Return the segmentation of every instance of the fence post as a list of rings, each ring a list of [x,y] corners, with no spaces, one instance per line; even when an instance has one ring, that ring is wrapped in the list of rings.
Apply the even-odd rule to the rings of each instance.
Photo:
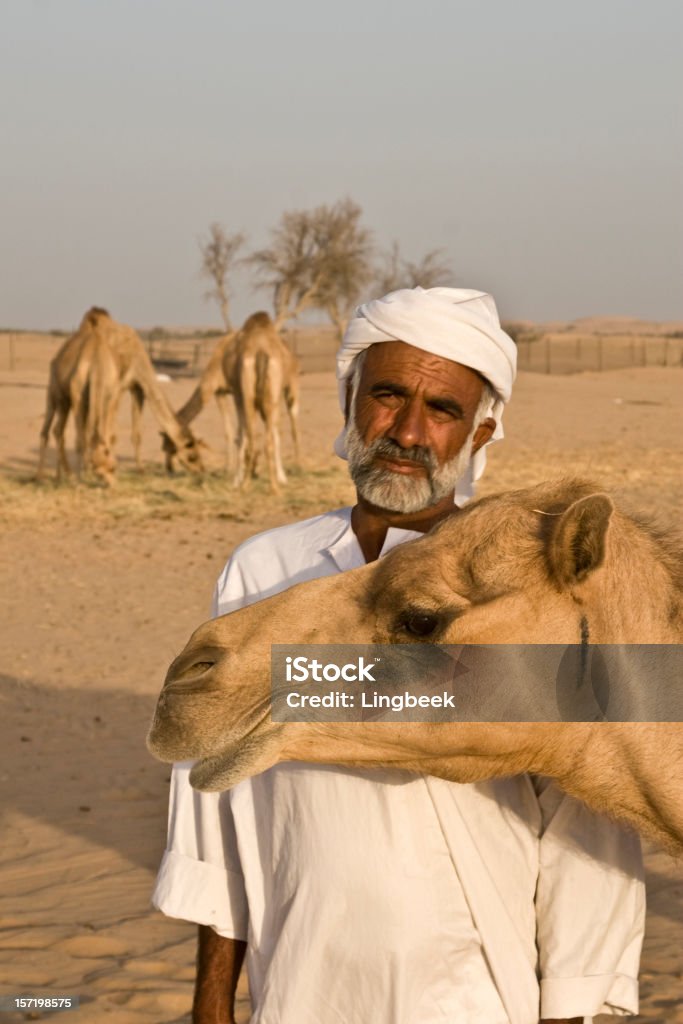
[[[647,358],[646,343],[644,337],[641,341],[641,365],[645,368],[647,365]]]
[[[546,335],[545,342],[545,370],[546,374],[551,374],[551,358],[550,343],[550,339],[549,335]]]
[[[8,336],[9,342],[9,367],[10,371],[14,371],[15,367],[15,359],[14,338],[14,334],[11,332]]]
[[[663,360],[662,364],[664,367],[668,366],[669,350],[669,338],[667,337],[664,343],[664,349]]]
[[[597,343],[598,363],[598,370],[601,371],[603,370],[603,339],[601,335],[598,335]]]

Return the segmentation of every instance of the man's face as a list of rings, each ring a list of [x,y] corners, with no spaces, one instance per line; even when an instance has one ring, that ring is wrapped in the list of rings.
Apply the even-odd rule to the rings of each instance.
[[[483,381],[474,371],[450,360],[435,356],[400,341],[374,344],[368,349],[347,430],[346,443],[351,475],[361,496],[378,507],[401,513],[413,513],[437,504],[454,490],[456,481],[464,474],[472,454],[491,437],[495,424],[490,418],[475,427],[475,417],[483,392]]]

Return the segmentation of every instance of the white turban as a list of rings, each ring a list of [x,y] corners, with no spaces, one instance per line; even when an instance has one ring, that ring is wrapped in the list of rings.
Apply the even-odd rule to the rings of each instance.
[[[516,371],[516,346],[510,337],[502,330],[494,300],[489,294],[475,290],[439,287],[430,289],[416,288],[398,290],[359,306],[345,333],[337,358],[337,375],[341,408],[345,411],[347,382],[355,356],[375,343],[397,340],[475,370],[487,380],[495,392],[496,398],[490,414],[497,423],[489,443],[503,438],[502,417],[504,405],[510,398]],[[474,495],[473,483],[481,477],[487,462],[483,446],[472,458],[467,474],[458,482],[455,498],[459,504]],[[335,453],[346,459],[344,429],[335,442]]]

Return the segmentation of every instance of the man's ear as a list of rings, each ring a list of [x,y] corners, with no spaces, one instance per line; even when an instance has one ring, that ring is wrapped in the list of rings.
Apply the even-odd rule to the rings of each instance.
[[[489,441],[496,427],[496,422],[493,418],[489,417],[479,424],[475,431],[472,444],[472,452],[473,454]]]
[[[611,500],[606,494],[597,493],[575,501],[558,519],[551,536],[548,554],[551,570],[560,584],[570,585],[581,582],[602,564],[605,555],[607,531],[614,507]]]

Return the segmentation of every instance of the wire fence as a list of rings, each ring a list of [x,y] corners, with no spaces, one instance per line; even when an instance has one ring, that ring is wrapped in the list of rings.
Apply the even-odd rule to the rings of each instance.
[[[539,338],[518,340],[518,366],[520,370],[550,374],[570,374],[589,371],[601,371],[635,367],[659,366],[670,367],[683,366],[683,337],[668,335],[604,335],[596,334],[571,337],[546,335]]]
[[[188,376],[192,377],[199,376],[203,370],[219,340],[217,337],[196,339],[184,336],[144,340],[145,347],[156,370],[172,377]]]
[[[677,331],[672,333],[619,335],[608,334],[534,333],[517,337],[518,365],[519,370],[548,374],[568,374],[642,367],[683,367],[683,332]],[[146,340],[144,344],[157,371],[171,377],[196,377],[201,374],[220,339],[216,337],[169,336]],[[298,359],[301,372],[305,374],[333,371],[339,337],[331,327],[289,329],[282,333],[286,342]],[[34,364],[38,351],[47,345],[51,351],[60,339],[45,335],[11,332],[0,332],[0,368],[12,371]]]
[[[172,377],[197,376],[202,372],[220,338],[204,338],[198,339],[185,336],[168,337],[161,339],[145,340],[145,346],[157,371]],[[322,326],[320,330],[302,329],[287,329],[282,332],[285,342],[298,359],[301,372],[306,374],[334,370],[338,338],[334,330]]]
[[[603,371],[634,367],[661,366],[667,367],[683,366],[683,336],[669,335],[611,335],[589,334],[571,336],[546,334],[530,339],[519,339],[517,343],[518,353],[518,366],[520,370],[549,374],[570,374],[591,371]],[[309,329],[288,331],[285,336],[288,344],[299,360],[302,372],[307,373],[333,370],[338,339],[334,331],[325,329],[314,332]]]

